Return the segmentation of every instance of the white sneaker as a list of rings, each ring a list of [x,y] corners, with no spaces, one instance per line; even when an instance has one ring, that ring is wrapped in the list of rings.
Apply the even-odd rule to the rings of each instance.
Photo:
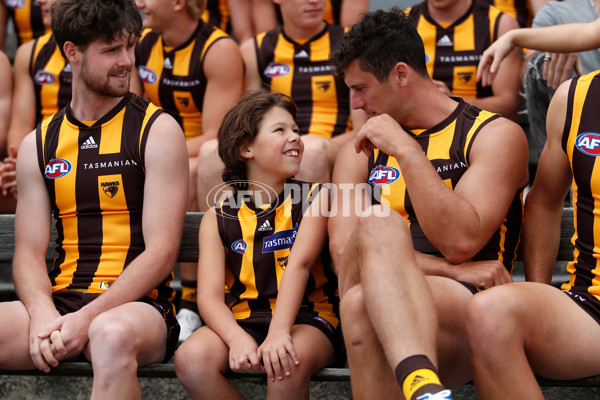
[[[188,309],[182,308],[176,315],[177,320],[181,328],[178,342],[181,343],[185,340],[196,330],[202,326],[202,323],[199,314],[195,312]]]
[[[436,393],[427,393],[423,395],[418,397],[417,400],[452,400],[451,397],[451,390],[447,389]]]

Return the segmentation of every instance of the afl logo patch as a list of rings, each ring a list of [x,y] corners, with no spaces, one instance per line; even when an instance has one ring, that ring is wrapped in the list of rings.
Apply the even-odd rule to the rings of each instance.
[[[589,133],[583,133],[577,136],[575,144],[578,150],[587,155],[594,156],[600,156],[600,133]]]
[[[144,84],[154,84],[157,80],[157,76],[155,72],[151,69],[145,66],[138,66],[138,71],[140,78]]]
[[[247,247],[247,243],[242,239],[239,239],[232,243],[231,248],[233,251],[239,254],[245,254],[245,251]]]
[[[43,70],[38,70],[34,76],[34,81],[39,85],[49,85],[55,82],[55,76],[52,74],[48,72]]]
[[[6,3],[7,7],[13,10],[17,10],[25,7],[27,5],[26,4],[25,0],[6,0]]]
[[[276,63],[272,62],[265,68],[264,73],[264,75],[270,78],[274,78],[281,77],[288,75],[290,73],[291,69],[288,65],[281,63]]]
[[[368,181],[372,185],[385,185],[390,184],[397,180],[400,176],[400,171],[393,167],[378,165],[371,170]]]
[[[49,179],[56,179],[64,176],[68,174],[71,170],[71,163],[64,159],[51,159],[48,163],[45,169],[45,177]]]

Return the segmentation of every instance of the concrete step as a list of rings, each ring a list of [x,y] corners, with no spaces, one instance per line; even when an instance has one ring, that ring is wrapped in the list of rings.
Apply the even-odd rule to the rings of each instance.
[[[29,399],[44,400],[67,399],[80,400],[89,399],[92,385],[92,378],[86,377],[36,376],[1,376],[0,381],[0,398],[4,400],[18,400]],[[180,400],[189,399],[178,380],[166,378],[141,378],[142,398],[146,400]],[[341,400],[352,399],[350,382],[311,382],[311,400]],[[542,391],[546,400],[567,400],[596,399],[600,398],[600,388],[573,388],[543,387]],[[266,385],[261,383],[247,382],[240,380],[233,380],[232,383],[247,400],[261,400],[266,398]],[[473,385],[464,385],[453,390],[453,399],[458,400],[478,400]]]

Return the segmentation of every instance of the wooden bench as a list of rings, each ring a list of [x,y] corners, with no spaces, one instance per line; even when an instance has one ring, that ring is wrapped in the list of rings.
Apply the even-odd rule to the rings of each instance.
[[[196,262],[198,257],[198,228],[203,213],[187,213],[178,259],[179,262]],[[0,215],[0,263],[11,263],[14,251],[14,215]],[[557,261],[564,261],[571,260],[573,248],[571,238],[573,234],[573,208],[565,208],[562,220],[562,224],[560,246]],[[65,362],[52,370],[48,375],[65,376],[93,376],[91,364],[82,362]],[[538,381],[542,386],[571,387],[600,387],[600,376],[571,380],[555,380],[539,377]],[[177,378],[172,364],[154,364],[138,368],[138,376],[148,378]],[[346,368],[324,368],[312,377],[312,381],[350,381],[350,371]],[[266,373],[252,372],[246,374],[230,373],[226,376],[230,379],[241,379],[249,381],[266,382]],[[0,375],[43,375],[46,374],[38,370],[0,370]],[[55,253],[53,249],[54,243],[52,239],[47,255],[47,261],[50,262],[54,259]]]

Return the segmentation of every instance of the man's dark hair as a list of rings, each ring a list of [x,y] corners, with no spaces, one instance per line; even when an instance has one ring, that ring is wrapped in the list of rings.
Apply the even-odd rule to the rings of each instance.
[[[275,107],[279,107],[289,112],[295,120],[297,108],[293,100],[287,95],[260,90],[247,92],[239,101],[224,117],[218,132],[218,153],[225,166],[222,177],[224,182],[244,190],[247,186],[247,174],[246,159],[239,154],[242,146],[252,143],[259,131],[266,113]]]
[[[359,60],[359,65],[361,69],[372,74],[381,82],[387,81],[390,72],[397,62],[404,62],[422,76],[427,77],[428,73],[426,67],[424,46],[422,40],[415,27],[403,11],[399,7],[394,7],[388,11],[378,10],[365,13],[360,21],[352,26],[330,56],[330,61],[336,68],[338,73],[342,75],[345,68],[349,66],[354,60]]]
[[[123,35],[132,36],[139,36],[142,29],[142,19],[133,0],[59,0],[51,6],[51,27],[57,43],[64,57],[63,45],[68,41],[73,43],[83,51],[93,42],[100,39],[108,43]]]

